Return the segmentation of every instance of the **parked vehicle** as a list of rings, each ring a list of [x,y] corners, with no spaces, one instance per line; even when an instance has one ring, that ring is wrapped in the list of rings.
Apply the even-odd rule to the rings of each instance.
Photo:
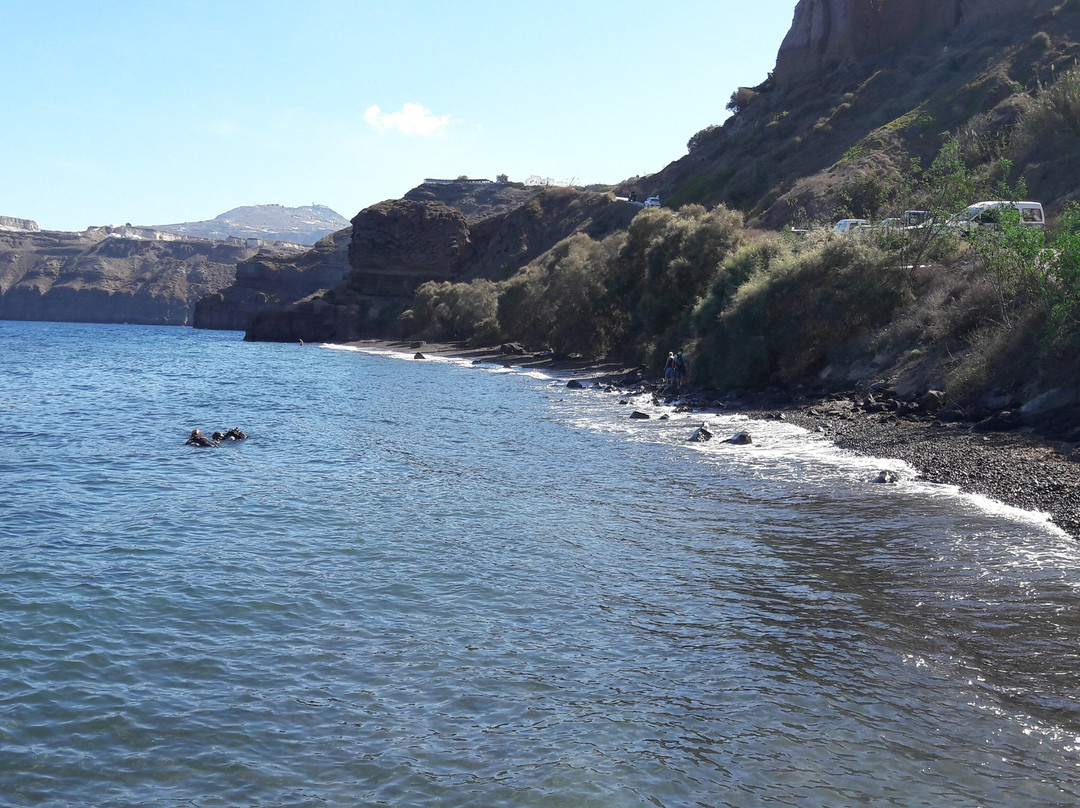
[[[834,232],[846,235],[851,234],[860,228],[868,228],[871,226],[869,221],[865,219],[842,219],[835,224],[832,229]]]
[[[661,205],[659,196],[655,195],[647,198],[644,203],[644,207],[658,207]]]
[[[950,221],[950,227],[964,233],[969,233],[980,227],[999,227],[1002,209],[1013,208],[1019,212],[1021,225],[1043,229],[1045,216],[1042,204],[1038,202],[1026,201],[1013,202],[1009,201],[983,201],[971,205]]]
[[[930,212],[923,210],[905,210],[901,218],[902,222],[902,226],[910,228],[915,227],[921,227],[930,220]]]

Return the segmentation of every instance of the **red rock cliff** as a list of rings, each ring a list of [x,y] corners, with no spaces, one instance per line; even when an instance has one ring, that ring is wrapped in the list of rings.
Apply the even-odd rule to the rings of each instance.
[[[986,27],[1021,12],[1034,16],[1050,12],[1056,4],[1053,0],[800,0],[795,10],[793,23],[779,50],[774,77],[780,86],[789,86],[816,79],[825,70],[873,55],[904,48],[913,43],[938,38],[944,42],[952,32],[973,23]]]

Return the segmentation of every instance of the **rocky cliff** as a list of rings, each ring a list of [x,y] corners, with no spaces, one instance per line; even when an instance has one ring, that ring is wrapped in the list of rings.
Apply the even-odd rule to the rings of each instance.
[[[911,48],[922,50],[929,46],[948,48],[949,37],[960,32],[991,29],[1011,19],[1025,17],[1032,21],[1061,3],[1050,3],[1045,0],[977,0],[803,0],[797,5],[792,25],[779,50],[774,75],[777,84],[786,87],[821,80],[825,74],[868,59],[876,59],[884,54],[902,55]]]
[[[0,230],[31,231],[36,232],[40,231],[38,224],[33,220],[4,216],[0,216]]]
[[[193,239],[155,240],[112,234],[105,227],[80,233],[0,230],[0,319],[108,322],[172,325],[190,324],[195,301],[207,293],[229,285],[234,280],[236,263],[254,254],[259,249],[240,242],[227,243]]]
[[[736,112],[721,125],[705,129],[690,138],[687,154],[653,176],[620,185],[619,193],[660,194],[667,205],[723,203],[744,210],[752,224],[768,227],[827,221],[866,177],[884,179],[916,157],[928,164],[942,144],[941,132],[970,131],[990,142],[1001,137],[1016,120],[1024,99],[1032,97],[1080,58],[1080,2],[1055,0],[799,0],[791,28],[778,53],[775,71],[756,87],[736,88],[728,107]],[[1037,160],[1024,160],[1011,180],[1025,179],[1030,193],[1055,211],[1069,189],[1060,184],[1061,170],[1049,170]]]
[[[309,297],[284,307],[265,299],[248,322],[246,339],[345,341],[367,336],[386,336],[392,332],[394,318],[406,307],[417,287],[427,281],[465,281],[477,278],[502,279],[513,273],[573,232],[585,232],[598,238],[626,226],[638,209],[607,194],[566,189],[548,189],[528,194],[525,202],[504,213],[470,223],[464,213],[441,202],[405,199],[382,202],[363,210],[353,219],[348,249],[348,272],[342,283],[325,293],[314,293],[308,283]],[[325,266],[313,258],[306,271]],[[260,281],[258,294],[265,291],[270,278]],[[235,294],[233,289],[221,293],[225,301]]]

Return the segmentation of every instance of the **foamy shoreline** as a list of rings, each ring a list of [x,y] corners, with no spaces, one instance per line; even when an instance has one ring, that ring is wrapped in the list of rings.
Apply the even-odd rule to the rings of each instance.
[[[964,493],[981,495],[1024,511],[1048,514],[1052,522],[1075,539],[1080,539],[1080,463],[1070,461],[1064,452],[1071,448],[1056,445],[1023,432],[976,432],[962,424],[943,424],[931,418],[862,412],[846,400],[782,401],[765,397],[724,398],[720,393],[689,388],[684,398],[696,412],[718,414],[744,413],[752,418],[780,418],[821,434],[841,448],[865,456],[902,460],[916,470],[921,480],[954,486]],[[507,353],[498,348],[471,348],[463,344],[404,341],[364,340],[347,344],[355,349],[507,366],[575,378],[586,384],[600,383],[656,392],[661,380],[646,373],[644,368],[603,360],[556,359],[552,354]]]

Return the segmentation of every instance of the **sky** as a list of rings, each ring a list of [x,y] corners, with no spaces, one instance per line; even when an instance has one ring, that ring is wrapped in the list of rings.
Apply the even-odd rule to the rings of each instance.
[[[205,220],[243,204],[326,205],[347,218],[381,200],[400,197],[427,177],[526,178],[535,175],[586,185],[648,175],[686,154],[686,143],[699,129],[725,121],[725,106],[736,87],[756,85],[768,77],[798,0],[378,0],[0,0],[0,215],[35,220],[42,229],[76,231],[107,224],[153,225]]]

